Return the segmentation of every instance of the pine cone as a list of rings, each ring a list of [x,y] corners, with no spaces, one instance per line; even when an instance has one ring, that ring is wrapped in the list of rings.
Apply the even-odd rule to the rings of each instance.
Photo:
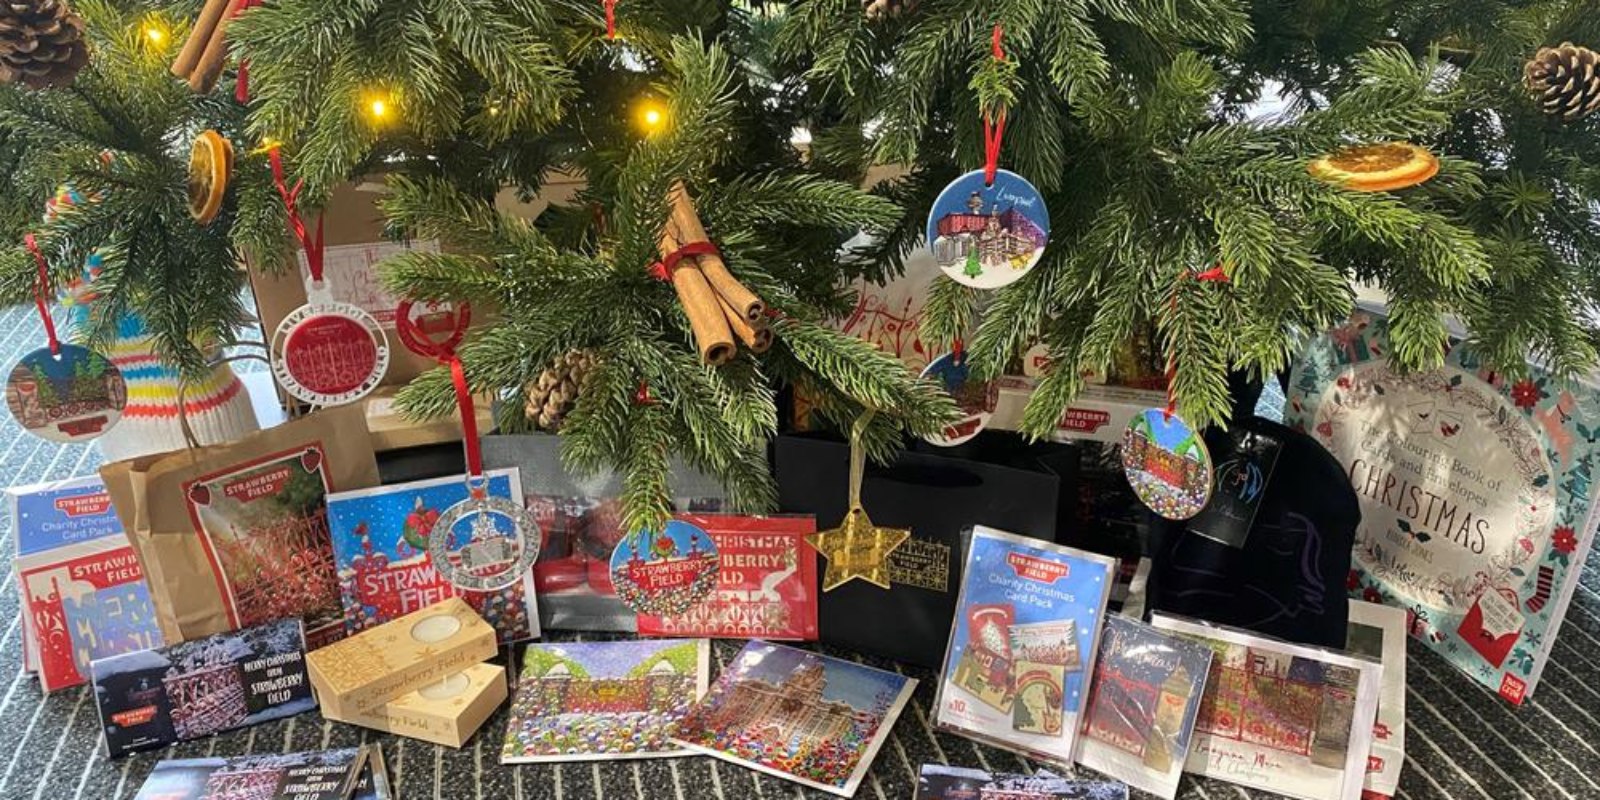
[[[65,0],[0,0],[0,83],[21,83],[33,88],[46,88],[68,84],[89,61],[89,52],[83,36],[83,22],[66,4]]]
[[[862,0],[863,9],[868,19],[873,20],[897,16],[906,11],[913,10],[917,4],[917,0]]]
[[[1524,67],[1524,84],[1547,114],[1572,122],[1582,119],[1600,108],[1600,62],[1600,53],[1568,42],[1557,48],[1541,48]]]
[[[527,419],[539,429],[552,432],[558,431],[565,416],[571,411],[587,378],[595,363],[593,354],[589,351],[574,350],[558,358],[534,380],[525,386],[525,412]]]

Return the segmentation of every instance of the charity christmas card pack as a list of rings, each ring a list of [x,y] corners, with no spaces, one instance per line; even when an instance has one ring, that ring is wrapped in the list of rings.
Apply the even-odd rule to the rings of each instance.
[[[1175,798],[1214,653],[1208,646],[1162,632],[1134,619],[1110,615],[1105,622],[1076,758],[1077,763],[1159,797]]]
[[[381,758],[374,758],[378,746],[368,745],[363,747],[313,752],[165,760],[157,763],[133,800],[376,800],[389,797],[386,778],[376,778],[383,769]]]
[[[681,613],[663,616],[639,614],[638,631],[641,635],[813,641],[818,637],[817,564],[804,543],[804,537],[816,531],[815,520],[809,516],[760,517],[718,514],[680,514],[675,518],[701,528],[716,544],[719,563],[716,586],[708,597]]]
[[[1586,383],[1559,381],[1534,364],[1523,377],[1511,377],[1483,366],[1465,342],[1451,345],[1440,369],[1402,374],[1388,364],[1388,322],[1379,315],[1362,311],[1310,345],[1294,365],[1284,422],[1310,433],[1340,461],[1362,505],[1348,589],[1354,597],[1404,608],[1411,614],[1410,634],[1471,677],[1516,704],[1536,688],[1592,540],[1595,502],[1592,476],[1600,430],[1600,392]]]
[[[439,575],[428,556],[428,540],[443,511],[469,498],[464,477],[455,476],[332,494],[328,498],[328,516],[346,628],[353,634],[452,597],[461,596],[495,629],[501,644],[536,638],[540,633],[532,573],[503,590],[484,592],[459,590]],[[516,468],[486,472],[488,494],[522,503],[521,482]]]
[[[48,692],[79,685],[85,682],[89,660],[160,645],[162,640],[141,567],[131,551],[104,486],[97,476],[7,489],[7,499],[14,532],[15,556],[13,563],[21,596],[24,666],[28,672],[38,672],[42,688]]]
[[[1382,666],[1377,661],[1341,652],[1290,643],[1220,626],[1157,613],[1152,616],[1153,627],[1206,645],[1214,654],[1184,771],[1304,800],[1360,800],[1382,679]]]
[[[953,767],[937,764],[923,764],[920,769],[916,800],[1049,800],[1129,800],[1128,785],[1111,782],[1067,779],[1042,770],[1029,775],[1012,773],[990,773],[982,770]]]
[[[554,762],[646,758],[686,755],[688,751],[670,740],[676,726],[709,687],[710,649],[707,639],[688,639],[544,644],[529,645],[523,653],[523,666],[506,728],[500,763]]]
[[[157,649],[123,654],[91,663],[92,680],[108,753],[111,758],[307,712],[315,707],[308,678],[302,622],[295,618]]]
[[[1114,559],[978,526],[972,530],[961,588],[935,706],[935,721],[941,728],[1044,761],[1070,767],[1082,709],[1094,665],[1097,639],[1117,565]]]
[[[727,665],[703,699],[691,709],[676,731],[675,740],[690,749],[830,793],[852,797],[911,695],[917,681],[906,676],[777,644],[752,640]]]

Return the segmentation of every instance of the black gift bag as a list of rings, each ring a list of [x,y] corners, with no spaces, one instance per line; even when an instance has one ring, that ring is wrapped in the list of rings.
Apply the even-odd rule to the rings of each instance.
[[[942,662],[952,624],[964,559],[962,532],[978,524],[1044,540],[1055,540],[1060,479],[1041,467],[1032,470],[942,455],[907,452],[889,467],[868,463],[862,487],[862,503],[876,525],[911,529],[912,538],[891,555],[891,590],[856,579],[820,596],[820,640],[843,648],[936,669]],[[849,447],[845,442],[812,436],[783,436],[774,444],[780,506],[785,513],[815,514],[819,531],[837,526],[848,510]],[[819,573],[826,565],[819,557]]]

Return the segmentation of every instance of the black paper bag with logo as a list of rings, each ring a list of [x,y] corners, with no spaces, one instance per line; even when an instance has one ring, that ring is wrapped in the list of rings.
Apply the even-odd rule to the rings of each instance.
[[[857,579],[820,596],[820,636],[824,643],[927,667],[938,667],[943,660],[959,589],[964,552],[961,533],[976,523],[1053,542],[1056,534],[1059,479],[1055,474],[926,453],[906,452],[890,467],[868,463],[862,487],[862,503],[876,525],[911,529],[912,538],[891,556],[892,588],[887,590]],[[774,449],[781,508],[784,512],[814,514],[819,531],[837,526],[847,510],[849,446],[841,441],[808,436],[780,436]]]

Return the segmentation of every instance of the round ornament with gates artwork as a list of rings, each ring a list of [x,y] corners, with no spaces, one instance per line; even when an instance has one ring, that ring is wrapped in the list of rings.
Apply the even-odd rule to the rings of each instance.
[[[542,535],[536,519],[520,504],[508,498],[488,495],[483,486],[477,486],[469,479],[469,498],[452,506],[440,515],[429,534],[428,549],[430,562],[443,578],[458,588],[476,591],[494,591],[514,585],[530,570],[537,559]]]
[[[11,371],[6,386],[6,402],[11,413],[27,433],[55,442],[70,443],[88,441],[104,433],[119,420],[128,400],[124,377],[118,368],[102,355],[77,345],[59,344],[59,352],[53,353],[49,347],[41,348],[24,356]]]
[[[610,576],[618,598],[638,613],[663,616],[683,613],[703,600],[715,589],[720,562],[716,544],[704,530],[690,523],[679,520],[669,520],[660,532],[639,531],[624,537],[613,552],[610,564]]]
[[[1121,460],[1129,481],[1139,499],[1161,516],[1173,520],[1184,520],[1195,516],[1204,508],[1210,497],[1213,484],[1213,465],[1209,452],[1197,431],[1178,415],[1168,410],[1152,408],[1138,413],[1125,429],[1121,452]]]
[[[387,338],[375,318],[357,306],[335,301],[314,287],[311,301],[291,312],[278,326],[271,340],[273,374],[290,395],[309,404],[326,407],[346,404],[366,396],[378,386],[387,370],[391,356]]]

